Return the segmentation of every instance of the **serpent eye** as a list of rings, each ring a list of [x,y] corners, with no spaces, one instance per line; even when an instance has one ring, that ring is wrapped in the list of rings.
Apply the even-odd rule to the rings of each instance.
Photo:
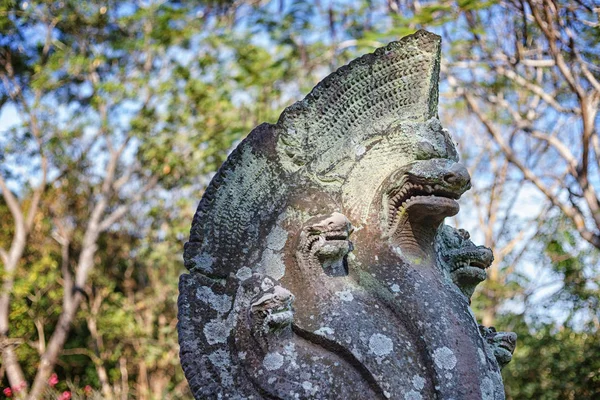
[[[439,153],[430,142],[426,141],[420,141],[415,146],[414,153],[417,160],[426,160],[434,158],[439,158]]]

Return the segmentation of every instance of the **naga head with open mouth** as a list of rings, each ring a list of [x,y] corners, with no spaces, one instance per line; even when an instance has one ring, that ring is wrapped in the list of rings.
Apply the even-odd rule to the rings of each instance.
[[[412,163],[407,167],[397,171],[388,177],[383,186],[387,188],[383,194],[383,211],[384,231],[387,237],[399,244],[403,252],[410,253],[418,248],[423,249],[431,245],[438,227],[444,218],[458,214],[459,206],[457,201],[464,192],[470,188],[470,177],[468,172],[462,164],[446,158],[433,158],[426,160],[419,160]]]
[[[404,154],[404,161],[398,161],[398,168],[386,177],[380,186],[381,200],[381,208],[384,236],[399,244],[402,251],[410,253],[410,247],[420,247],[427,253],[440,223],[447,217],[455,215],[459,212],[458,200],[464,192],[470,188],[471,184],[470,176],[467,170],[458,160],[458,153],[448,131],[442,127],[438,118],[431,118],[423,123],[405,122],[394,128],[390,128],[390,132],[399,132],[397,146],[398,152]],[[405,250],[403,244],[409,247]]]
[[[260,291],[252,300],[250,308],[251,317],[254,331],[263,334],[271,332],[279,332],[289,327],[293,321],[294,317],[292,306],[294,299],[294,295],[289,291],[278,284],[268,277],[266,277],[261,281]]]
[[[298,258],[310,268],[317,268],[316,265],[320,265],[326,274],[332,276],[344,276],[348,274],[347,254],[353,250],[353,245],[349,238],[354,229],[349,220],[342,214],[338,212],[334,212],[330,215],[325,217],[319,217],[309,220],[308,223],[301,233]]]
[[[439,263],[445,273],[450,276],[452,281],[470,301],[470,299],[477,285],[487,278],[486,269],[490,267],[494,259],[492,251],[488,248],[484,246],[477,246],[470,239],[469,232],[463,229],[456,229],[447,225],[442,225],[439,230],[436,239],[436,251]]]
[[[517,335],[513,332],[499,332],[493,327],[486,327],[482,325],[479,325],[479,329],[482,336],[492,348],[495,357],[501,369],[505,366],[512,360],[512,356],[516,347]]]

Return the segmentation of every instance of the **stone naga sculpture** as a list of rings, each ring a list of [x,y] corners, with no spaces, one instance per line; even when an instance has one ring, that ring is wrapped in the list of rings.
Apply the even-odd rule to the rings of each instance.
[[[190,273],[180,276],[179,323],[180,360],[195,398],[270,399],[503,399],[504,393],[497,358],[470,311],[468,298],[458,289],[440,260],[438,232],[444,219],[459,212],[458,198],[470,187],[470,175],[460,163],[452,139],[437,118],[440,37],[422,30],[343,66],[316,86],[305,99],[285,109],[276,125],[260,124],[232,153],[208,186],[193,219],[189,242],[185,245],[184,262]]]
[[[511,360],[516,346],[517,335],[513,332],[497,332],[494,327],[487,327],[480,325],[479,327],[481,335],[485,338],[490,346],[497,361],[501,369],[505,367]]]
[[[463,229],[456,229],[447,225],[442,225],[439,230],[436,240],[436,251],[438,255],[439,264],[445,274],[460,290],[470,301],[472,295],[477,285],[485,280],[487,276],[486,269],[491,266],[494,258],[491,250],[484,246],[477,246],[471,241],[469,232]]]

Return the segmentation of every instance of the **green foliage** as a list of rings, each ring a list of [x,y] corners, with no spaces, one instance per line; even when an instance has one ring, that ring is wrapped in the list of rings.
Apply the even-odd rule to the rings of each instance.
[[[541,399],[545,400],[574,398],[579,399],[592,399],[600,396],[600,360],[592,355],[600,352],[600,337],[597,332],[593,333],[574,329],[567,327],[559,327],[551,323],[534,323],[525,321],[522,317],[515,316],[503,319],[502,324],[511,324],[519,333],[518,346],[512,361],[503,372],[508,399]]]

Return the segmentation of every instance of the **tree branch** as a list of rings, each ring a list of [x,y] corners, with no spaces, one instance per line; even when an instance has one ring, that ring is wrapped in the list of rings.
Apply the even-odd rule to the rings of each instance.
[[[557,102],[555,98],[555,94],[549,94],[544,91],[544,89],[539,86],[532,83],[516,73],[516,72],[512,70],[508,70],[500,65],[496,70],[499,74],[504,76],[510,79],[517,84],[526,89],[539,96],[548,104],[552,106],[555,110],[559,112],[581,114],[581,110],[579,108],[575,107],[571,109],[564,107]]]
[[[102,232],[108,229],[121,218],[127,213],[132,205],[140,200],[146,192],[153,188],[158,182],[158,178],[155,176],[150,179],[150,180],[132,199],[125,204],[119,206],[102,221],[99,226],[99,230]]]
[[[26,225],[22,210],[18,200],[8,188],[5,181],[0,174],[0,189],[2,190],[2,194],[14,220],[15,226],[15,238],[22,238],[24,241],[26,234]],[[5,266],[6,269],[9,266]]]
[[[560,201],[557,195],[551,192],[534,173],[534,172],[521,163],[518,158],[497,129],[482,112],[473,96],[471,94],[463,92],[463,96],[475,114],[484,125],[489,133],[500,147],[508,161],[519,169],[525,178],[532,183],[556,206],[571,220],[582,237],[596,247],[600,249],[600,236],[588,230],[585,223],[585,219],[583,215],[575,209]]]

